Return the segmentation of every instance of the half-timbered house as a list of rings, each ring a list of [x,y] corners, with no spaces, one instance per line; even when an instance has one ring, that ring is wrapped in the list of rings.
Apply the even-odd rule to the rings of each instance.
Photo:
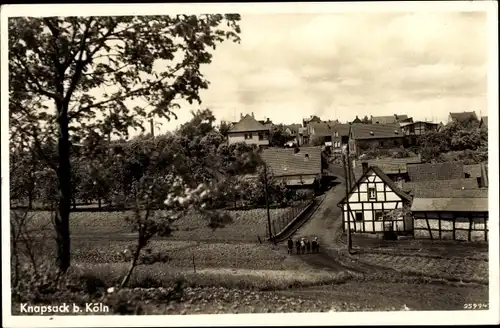
[[[379,168],[376,166],[365,167],[364,173],[353,186],[346,197],[341,200],[338,205],[342,209],[343,219],[343,228],[345,232],[348,228],[350,219],[350,227],[351,233],[360,233],[379,234],[390,233],[394,235],[405,234],[412,231],[413,224],[409,209],[411,205],[412,198],[407,194]]]
[[[415,190],[414,197],[411,209],[414,219],[414,238],[419,239],[446,240],[475,241],[488,242],[488,192],[487,188],[477,189],[451,189],[440,188],[429,190]]]

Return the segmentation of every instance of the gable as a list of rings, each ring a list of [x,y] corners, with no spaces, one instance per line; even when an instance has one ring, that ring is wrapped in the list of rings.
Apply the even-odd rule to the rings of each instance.
[[[368,171],[359,178],[348,194],[349,202],[388,202],[411,201],[411,197],[400,189],[389,177],[376,166],[371,166]],[[368,196],[368,188],[375,188],[376,196],[376,200],[370,200]],[[338,203],[340,204],[345,203],[346,197],[345,197]]]
[[[264,131],[269,131],[269,128],[265,127],[264,125],[260,123],[256,120],[252,116],[248,114],[244,117],[236,124],[230,129],[229,133],[241,132]]]
[[[403,199],[396,193],[392,189],[389,185],[384,182],[375,172],[371,171],[361,179],[357,183],[354,188],[349,194],[349,203],[362,202],[399,202]],[[370,199],[368,193],[369,189],[375,188],[376,198],[374,199]]]

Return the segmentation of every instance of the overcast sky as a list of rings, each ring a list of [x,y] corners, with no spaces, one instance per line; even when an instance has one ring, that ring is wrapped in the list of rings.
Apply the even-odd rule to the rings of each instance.
[[[203,69],[211,84],[209,90],[202,92],[203,108],[210,108],[220,120],[238,120],[240,113],[254,113],[256,118],[268,117],[277,123],[300,123],[303,117],[314,114],[326,119],[352,120],[356,116],[407,114],[421,120],[445,121],[449,112],[475,110],[478,115],[487,115],[487,22],[485,13],[353,13],[320,15],[294,14],[242,15],[241,44],[226,43],[216,49],[212,64]],[[163,126],[162,130],[173,128],[191,117],[187,107],[178,111],[179,119]]]

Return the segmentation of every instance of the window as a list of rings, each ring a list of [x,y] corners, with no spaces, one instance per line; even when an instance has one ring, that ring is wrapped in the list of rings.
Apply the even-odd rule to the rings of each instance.
[[[325,142],[331,142],[332,141],[332,137],[330,136],[325,136]]]
[[[384,146],[384,142],[382,141],[379,142],[380,147],[383,147]]]
[[[363,219],[363,213],[361,212],[356,212],[355,215],[355,220],[358,221],[362,221]]]
[[[252,133],[247,133],[249,134],[246,133],[245,135],[245,139],[252,139]]]
[[[259,136],[259,140],[264,140],[264,134],[263,133],[259,133],[258,138]]]
[[[368,190],[368,196],[369,200],[376,200],[376,189],[373,187],[369,187]]]
[[[377,220],[383,220],[384,214],[384,212],[382,211],[375,211],[374,219]]]

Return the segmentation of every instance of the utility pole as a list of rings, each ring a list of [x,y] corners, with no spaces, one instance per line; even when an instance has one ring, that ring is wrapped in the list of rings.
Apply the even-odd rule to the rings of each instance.
[[[268,164],[264,163],[264,174],[265,192],[266,206],[267,212],[267,216],[268,226],[269,236],[272,241],[275,241],[274,236],[272,236],[271,223],[270,216],[270,212],[268,194],[268,190],[267,171],[267,165]]]
[[[346,150],[347,151],[343,152],[343,163],[346,180],[345,186],[346,192],[345,202],[347,219],[348,226],[347,231],[347,237],[348,251],[351,255],[352,249],[352,245],[351,226],[351,222],[350,218],[351,216],[349,204],[349,193],[351,182],[348,178],[348,170],[349,172],[348,163],[349,159],[347,155],[348,154],[349,144],[346,146]]]

